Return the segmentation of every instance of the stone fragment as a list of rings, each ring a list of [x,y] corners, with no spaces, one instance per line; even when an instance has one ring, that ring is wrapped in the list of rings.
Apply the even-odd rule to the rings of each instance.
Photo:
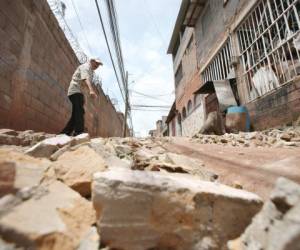
[[[13,243],[26,249],[48,250],[49,249],[57,250],[61,249],[66,250],[73,250],[77,248],[81,240],[95,221],[95,215],[91,203],[83,198],[77,193],[62,183],[56,181],[40,187],[44,191],[23,202],[12,209],[6,214],[0,218],[0,233],[3,239],[9,242]]]
[[[132,148],[130,146],[124,145],[116,145],[115,148],[116,152],[118,156],[129,155],[132,153]]]
[[[107,169],[107,166],[103,158],[97,154],[94,150],[87,146],[82,146],[76,150],[67,152],[61,155],[56,162],[54,162],[52,166],[54,169],[56,177],[70,187],[81,194],[82,196],[87,197],[91,195],[91,187],[92,177],[95,172],[103,171]]]
[[[72,145],[73,146],[89,142],[90,141],[90,137],[88,133],[84,133],[79,135],[78,135],[73,138]]]
[[[44,160],[36,159],[22,153],[11,151],[13,150],[0,149],[0,197],[9,193],[15,193],[20,190],[26,188],[30,188],[39,185],[45,176],[45,174],[50,165],[50,161]]]
[[[71,149],[71,146],[70,145],[66,145],[64,146],[56,151],[56,152],[51,155],[50,158],[51,161],[55,161],[63,154]]]
[[[280,136],[280,140],[281,139],[285,141],[289,141],[287,142],[291,141],[292,137],[289,133],[284,133]]]
[[[18,132],[14,130],[10,129],[0,129],[0,134],[14,136],[18,136]]]
[[[225,129],[224,124],[223,124],[221,115],[217,112],[216,111],[214,112],[210,112],[199,133],[202,134],[209,134],[213,133],[219,135],[221,135],[225,133]]]
[[[99,250],[100,244],[100,238],[96,227],[91,227],[90,230],[86,233],[81,241],[79,246],[77,250]]]
[[[39,157],[50,158],[52,154],[58,150],[60,148],[71,143],[72,142],[72,138],[66,135],[58,135],[58,136],[46,139],[38,143],[37,144],[26,151],[27,154],[35,157]]]
[[[160,161],[161,160],[168,163],[173,164],[173,166],[182,169],[181,173],[187,173],[198,176],[203,180],[213,181],[217,179],[218,177],[216,174],[209,171],[204,168],[204,163],[200,160],[189,157],[186,156],[173,153],[167,153],[160,157]],[[176,172],[181,172],[179,171],[173,171]]]
[[[19,146],[20,144],[20,139],[18,137],[6,134],[0,134],[0,145],[14,145]]]
[[[262,204],[261,198],[249,192],[210,182],[201,181],[196,177],[180,174],[164,174],[157,172],[122,170],[112,170],[94,174],[92,199],[97,216],[98,229],[101,233],[101,243],[113,249],[134,250],[159,249],[169,249],[186,250],[201,249],[197,246],[207,245],[216,246],[216,249],[225,249],[227,240],[232,239],[239,235],[250,222],[252,217],[258,212]]]
[[[132,161],[125,159],[121,159],[114,154],[114,149],[113,151],[111,150],[112,148],[103,143],[102,138],[100,138],[102,140],[97,141],[98,139],[99,138],[95,139],[91,140],[90,147],[99,155],[105,160],[106,164],[109,168],[127,168],[127,169],[131,168],[132,165]]]
[[[300,185],[283,178],[279,178],[269,200],[264,204],[263,208],[254,218],[252,222],[238,239],[228,242],[228,248],[231,250],[253,250],[257,249],[272,250],[300,250],[300,244]]]

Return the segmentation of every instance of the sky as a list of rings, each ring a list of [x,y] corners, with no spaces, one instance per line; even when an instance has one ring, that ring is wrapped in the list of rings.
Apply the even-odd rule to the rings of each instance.
[[[173,66],[171,56],[167,54],[167,50],[176,19],[180,6],[181,0],[115,0],[118,17],[119,28],[124,60],[125,69],[129,72],[129,78],[130,100],[132,105],[154,105],[171,106],[174,100],[174,87]],[[102,79],[102,87],[105,93],[109,95],[111,99],[119,100],[116,108],[120,111],[124,112],[124,103],[121,96],[110,59],[109,54],[102,31],[94,0],[71,0],[63,0],[67,8],[66,10],[65,19],[83,50],[88,56],[101,58],[104,64],[97,72]],[[147,136],[150,129],[154,129],[157,120],[161,119],[162,116],[168,114],[168,109],[160,110],[153,108],[154,111],[132,111],[132,117],[134,130],[136,136]],[[107,10],[104,0],[98,0],[103,17],[104,16],[106,32],[110,34],[109,24],[107,18]],[[80,19],[83,29],[81,27],[79,20]],[[76,8],[78,15],[76,15],[75,8]]]

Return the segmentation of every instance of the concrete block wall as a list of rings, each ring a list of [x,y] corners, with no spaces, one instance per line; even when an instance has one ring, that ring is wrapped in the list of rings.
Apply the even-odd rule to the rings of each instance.
[[[249,111],[252,127],[256,130],[261,130],[273,127],[284,125],[290,125],[300,117],[300,76],[293,81],[280,87],[280,88],[267,95],[247,104],[246,105]]]
[[[71,111],[71,106],[66,94],[71,77],[79,63],[63,32],[60,28],[56,19],[49,7],[46,0],[0,0],[0,34],[1,38],[0,49],[0,127],[22,130],[29,129],[51,133],[56,133],[60,132],[69,118]],[[94,100],[87,98],[85,108],[86,127],[92,136],[121,136],[123,122],[110,101],[100,88],[98,98]]]

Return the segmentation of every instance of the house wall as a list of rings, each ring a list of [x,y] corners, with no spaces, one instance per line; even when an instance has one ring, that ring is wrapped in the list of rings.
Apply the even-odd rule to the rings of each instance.
[[[0,49],[0,127],[22,130],[30,129],[52,133],[58,133],[63,129],[71,113],[71,105],[66,95],[71,76],[78,65],[78,61],[63,32],[60,28],[56,19],[45,0],[26,0],[21,1],[15,0],[0,0],[0,34],[1,38]],[[98,90],[99,97],[93,100],[86,98],[85,112],[86,127],[92,136],[122,136],[122,122],[110,100],[105,95],[101,89]]]
[[[239,49],[237,41],[237,36],[236,29],[258,1],[254,0],[229,0],[227,4],[223,7],[223,1],[215,0],[210,0],[196,23],[195,30],[197,57],[198,64],[200,68],[200,74],[204,70],[229,36],[231,34],[233,50],[238,57],[239,55]],[[275,89],[252,101],[248,101],[245,93],[246,89],[245,83],[242,79],[243,69],[241,62],[239,61],[235,69],[235,73],[237,77],[237,83],[241,104],[247,106],[249,111],[252,127],[256,130],[260,130],[285,124],[290,124],[300,116],[300,102],[299,77]]]
[[[255,130],[261,130],[282,125],[289,125],[300,117],[300,77],[291,82],[280,87],[280,88],[265,96],[247,104],[246,105],[250,114],[251,124]]]
[[[178,54],[176,58],[174,66],[174,70],[176,70],[180,61],[182,65],[183,76],[181,80],[177,86],[175,90],[176,100],[176,108],[181,114],[183,108],[187,106],[188,101],[193,99],[193,93],[197,88],[200,84],[199,74],[197,74],[198,70],[196,54],[196,45],[194,31],[193,33],[189,28],[187,33],[186,31],[182,39]],[[190,44],[189,42],[192,37],[194,38]]]
[[[193,110],[193,111],[186,119],[182,121],[182,135],[185,136],[192,136],[196,134],[201,128],[204,123],[204,114],[205,114],[203,105],[201,104]]]
[[[208,0],[202,13],[198,19],[195,27],[195,31],[197,54],[197,60],[202,70],[214,55],[217,52],[218,48],[231,31],[233,25],[238,18],[243,9],[253,1],[251,0],[229,0],[227,4],[224,7],[223,1],[217,0]]]

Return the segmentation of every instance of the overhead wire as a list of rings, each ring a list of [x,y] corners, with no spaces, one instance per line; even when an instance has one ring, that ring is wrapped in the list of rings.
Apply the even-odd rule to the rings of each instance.
[[[128,115],[129,120],[131,128],[133,132],[133,126],[131,112],[130,101],[130,97],[128,87],[128,77],[126,76],[122,50],[121,42],[120,38],[119,29],[116,10],[114,0],[106,0],[106,3],[109,20],[110,27],[112,35],[113,43],[115,50],[120,73],[123,86],[123,89],[125,93],[125,111]]]
[[[122,87],[121,86],[119,78],[117,72],[114,60],[113,59],[112,53],[110,47],[108,39],[104,25],[104,24],[100,9],[98,2],[98,0],[95,0],[95,2],[97,10],[101,25],[102,29],[105,39],[106,43],[109,53],[111,61],[114,71],[117,82],[121,93],[122,98],[125,104],[125,98]]]

